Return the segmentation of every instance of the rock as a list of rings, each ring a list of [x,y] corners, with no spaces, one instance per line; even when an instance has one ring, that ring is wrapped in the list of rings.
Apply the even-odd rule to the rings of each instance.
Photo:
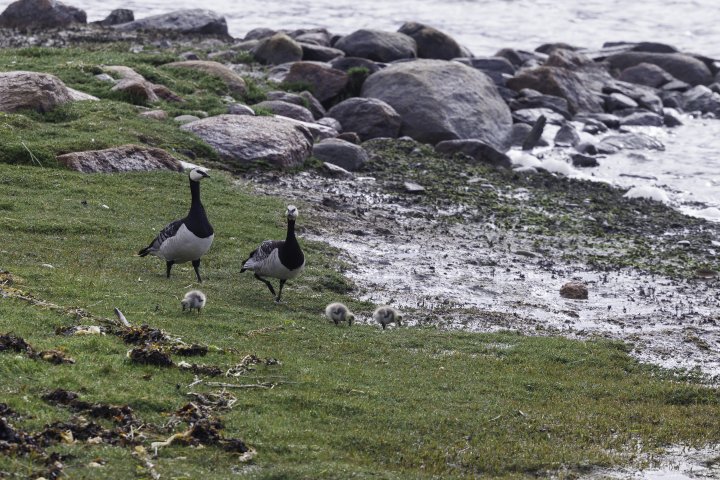
[[[298,94],[284,91],[272,91],[267,93],[266,98],[268,100],[277,100],[301,106],[309,109],[315,119],[319,119],[325,116],[326,111],[320,102],[308,91],[304,91]]]
[[[591,156],[586,155],[579,153],[573,154],[571,156],[573,166],[583,168],[590,168],[600,166],[596,158]]]
[[[383,100],[399,114],[402,120],[401,134],[409,136],[418,141],[434,144],[444,140],[474,138],[482,140],[496,148],[504,150],[509,138],[512,122],[510,111],[491,81],[482,73],[459,63],[436,60],[416,60],[418,61],[396,63],[370,76],[363,85],[362,96]]]
[[[504,48],[495,53],[495,57],[501,57],[505,58],[512,63],[514,67],[518,68],[530,62],[535,63],[539,63],[540,58],[536,53],[519,50]]]
[[[563,123],[566,121],[566,117],[550,109],[544,108],[529,108],[512,111],[512,117],[514,122],[523,123],[534,124],[540,116],[544,117],[548,123],[558,125]]]
[[[459,44],[450,36],[430,26],[415,22],[407,22],[400,27],[399,32],[412,38],[415,42],[417,46],[417,57],[420,58],[450,60],[454,58],[462,56],[462,50]]]
[[[668,91],[683,92],[688,90],[692,87],[689,84],[680,80],[675,79],[665,84],[660,88],[664,91]]]
[[[661,53],[675,53],[679,51],[675,47],[665,44],[657,42],[640,42],[633,46],[632,49],[634,51],[644,52]]]
[[[548,122],[547,118],[543,115],[539,115],[527,136],[522,145],[522,150],[527,151],[532,151],[533,148],[538,145],[539,142],[542,137],[545,127]]]
[[[162,149],[131,144],[102,150],[68,153],[57,157],[58,162],[70,169],[86,173],[104,173],[138,171],[167,170],[180,172],[184,169],[179,161]]]
[[[337,58],[329,62],[332,68],[333,68],[347,72],[351,69],[356,69],[363,68],[367,69],[369,75],[370,75],[380,70],[380,67],[374,61],[363,58],[355,57],[345,57],[343,58]]]
[[[105,73],[101,73],[103,74],[98,74],[93,76],[98,80],[105,82],[112,83],[116,83],[115,79],[109,75]]]
[[[605,137],[597,146],[597,152],[605,154],[612,154],[624,149],[631,150],[645,149],[654,150],[664,150],[664,145],[658,140],[645,134],[633,132],[634,133],[622,133]]]
[[[589,133],[593,135],[606,132],[609,128],[602,122],[591,118],[587,118],[583,127],[583,132]]]
[[[338,135],[338,131],[333,127],[337,123],[334,119],[324,118],[313,123],[292,119],[288,117],[278,117],[297,125],[303,127],[309,131],[314,141],[317,142],[330,138],[336,138]]]
[[[514,77],[507,80],[507,86],[517,91],[527,88],[537,90],[545,94],[563,98],[568,102],[569,111],[574,114],[581,111],[592,112],[603,112],[603,107],[596,93],[589,89],[580,77],[574,72],[566,68],[545,66],[522,71]]]
[[[618,110],[630,108],[637,108],[638,104],[631,98],[621,93],[611,93],[606,99],[605,103],[607,111],[612,112]]]
[[[124,78],[119,80],[111,90],[112,91],[117,91],[126,93],[134,101],[139,101],[143,103],[153,103],[159,101],[159,97],[154,92],[152,84],[141,77],[140,79],[136,78]]]
[[[228,88],[233,94],[244,95],[247,90],[245,82],[243,78],[235,72],[221,63],[213,61],[191,60],[186,61],[182,61],[165,64],[164,67],[171,68],[176,68],[187,69],[201,72],[218,78],[223,81]]]
[[[322,167],[323,173],[331,177],[338,178],[343,178],[348,179],[354,177],[353,173],[348,171],[341,167],[332,163],[327,162],[323,162]]]
[[[135,31],[139,30],[150,31],[169,31],[186,34],[203,34],[229,36],[225,18],[219,14],[210,10],[200,9],[185,9],[164,14],[156,15],[125,23],[111,27],[123,31]]]
[[[663,105],[662,101],[654,89],[640,85],[614,80],[603,87],[602,91],[607,94],[619,93],[630,98],[638,104],[636,105],[656,113],[661,113]]]
[[[336,138],[355,144],[359,144],[358,145],[362,142],[358,134],[354,132],[344,132],[339,134]]]
[[[247,105],[238,103],[228,105],[228,114],[237,115],[250,115],[254,117],[255,113],[253,109]]]
[[[590,119],[595,121],[600,122],[609,128],[614,129],[618,129],[620,125],[620,120],[617,116],[613,114],[603,113],[582,113],[575,116],[573,120],[581,122],[585,122]]]
[[[290,36],[297,41],[303,43],[327,47],[331,47],[331,35],[326,28],[312,28],[310,29],[300,29],[290,32],[289,35]]]
[[[317,124],[326,126],[331,128],[338,132],[343,131],[342,125],[336,119],[329,117],[325,117],[316,121]],[[359,142],[352,142],[355,143],[361,143]]]
[[[511,146],[522,146],[525,142],[534,127],[526,123],[516,123],[512,125],[511,136]],[[548,143],[543,138],[539,138],[534,146],[539,146],[541,147],[548,146]]]
[[[156,120],[166,120],[168,117],[168,113],[162,110],[152,110],[150,111],[146,111],[139,114],[140,116]]]
[[[435,147],[435,151],[445,155],[453,155],[461,153],[480,163],[497,167],[502,167],[509,168],[512,163],[510,158],[506,155],[498,151],[489,145],[480,140],[474,139],[459,139],[457,140],[448,140],[438,143]]]
[[[200,58],[197,53],[190,51],[186,52],[184,52],[178,55],[178,57],[182,60],[180,61],[195,60],[199,60]]]
[[[397,60],[417,57],[417,47],[415,41],[410,37],[402,33],[381,31],[379,30],[361,29],[343,37],[334,44],[334,47],[344,51],[347,57],[359,57],[381,62],[391,62]]]
[[[293,64],[285,78],[285,83],[301,83],[309,85],[315,98],[322,103],[332,99],[341,93],[344,89],[348,82],[348,76],[345,72],[333,68],[327,65],[301,61]]]
[[[638,84],[654,88],[657,88],[675,79],[674,77],[657,65],[650,63],[641,63],[627,68],[623,70],[618,77],[619,80],[631,83]]]
[[[263,161],[279,167],[290,167],[302,165],[312,152],[313,137],[308,128],[294,121],[278,117],[234,115],[220,115],[203,119],[183,125],[181,129],[196,134],[216,151],[223,161],[237,165],[245,165],[259,161]]]
[[[407,193],[424,193],[426,189],[422,186],[414,182],[407,181],[402,184],[404,188]]]
[[[6,9],[0,15],[0,27],[24,30],[59,28],[66,27],[74,23],[87,24],[86,13],[82,10],[55,0],[18,0],[8,5]]]
[[[314,145],[312,152],[313,156],[323,161],[337,165],[348,171],[355,171],[362,167],[368,160],[368,155],[362,147],[340,139],[332,138],[323,141]]]
[[[610,56],[606,60],[612,69],[622,71],[628,68],[645,63],[653,64],[660,67],[674,77],[692,85],[709,84],[712,80],[712,74],[706,65],[701,61],[689,55],[677,53],[626,52]]]
[[[561,115],[567,119],[571,118],[569,111],[569,105],[566,99],[551,95],[544,95],[538,92],[535,94],[528,95],[523,96],[522,94],[509,102],[510,109],[514,111],[517,110],[539,108],[548,109]],[[527,92],[527,90],[523,90],[523,92]]]
[[[473,57],[471,58],[455,58],[454,60],[485,72],[496,72],[500,74],[514,75],[516,71],[515,66],[507,59],[503,57]]]
[[[251,30],[247,33],[243,39],[244,41],[253,40],[260,40],[271,37],[277,33],[277,31],[269,28],[259,27],[260,28],[255,28]]]
[[[345,53],[341,50],[335,48],[299,42],[302,49],[302,60],[307,61],[313,61],[328,62],[336,58],[345,56]]]
[[[650,112],[638,112],[624,117],[620,120],[621,126],[663,126],[663,117],[654,113]]]
[[[565,298],[579,300],[581,299],[584,300],[588,299],[588,290],[587,286],[584,282],[576,281],[571,281],[562,286],[560,290],[560,295]]]
[[[207,59],[217,62],[223,62],[232,63],[238,55],[236,51],[230,50],[223,50],[212,52],[207,54]]]
[[[86,94],[78,95],[80,93],[68,88],[63,82],[53,75],[42,73],[18,71],[0,73],[0,111],[7,112],[14,112],[21,109],[30,109],[41,112],[47,112],[59,105],[81,99],[97,99]]]
[[[134,21],[134,14],[132,10],[126,9],[115,9],[104,19],[95,23],[104,26],[111,26],[130,22]]]
[[[583,142],[575,147],[576,150],[580,153],[592,155],[596,155],[599,153],[596,145],[592,143],[588,142]]]
[[[278,65],[290,62],[301,61],[303,54],[303,50],[299,43],[294,40],[284,33],[277,33],[270,37],[263,39],[252,52],[257,61],[261,63],[273,65]]]
[[[707,113],[711,113],[717,116],[720,114],[720,95],[714,92],[707,87],[702,85],[699,85],[682,94],[681,100],[683,109],[687,112],[699,111],[704,114]]]
[[[555,145],[560,146],[569,146],[573,147],[579,144],[581,140],[578,133],[571,123],[564,123],[558,131],[555,136],[554,141]]]
[[[395,138],[399,137],[402,121],[400,115],[387,103],[379,99],[355,97],[346,100],[334,106],[327,112],[327,116],[334,118],[339,121],[342,126],[343,131],[349,131],[357,133],[361,140],[365,141],[372,138],[384,137]]]
[[[579,50],[579,48],[562,42],[557,42],[553,43],[546,43],[539,46],[535,49],[536,52],[543,53],[549,55],[556,52],[558,50],[567,50],[574,51]]]
[[[182,115],[174,117],[174,121],[175,121],[180,124],[184,124],[192,122],[200,119],[199,117],[192,115]]]
[[[254,105],[254,107],[267,110],[275,114],[307,122],[314,122],[315,120],[312,114],[309,110],[302,106],[278,100],[267,100]]]
[[[663,119],[665,126],[670,127],[670,128],[680,126],[684,123],[677,110],[670,108],[665,108],[664,111]]]

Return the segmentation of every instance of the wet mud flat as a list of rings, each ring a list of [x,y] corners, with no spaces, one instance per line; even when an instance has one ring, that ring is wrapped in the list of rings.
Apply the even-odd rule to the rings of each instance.
[[[680,214],[656,202],[622,199],[623,191],[601,183],[566,179],[545,173],[519,174],[466,163],[464,159],[435,157],[432,151],[412,141],[366,142],[372,160],[351,178],[328,177],[321,169],[293,174],[270,172],[245,172],[239,181],[261,192],[304,202],[309,220],[302,232],[304,239],[328,242],[342,251],[345,273],[355,282],[357,298],[404,308],[409,324],[475,331],[512,330],[534,335],[562,335],[573,338],[605,338],[626,341],[637,359],[670,368],[697,369],[717,380],[720,372],[720,281],[717,276],[720,226]],[[589,300],[568,300],[559,295],[560,286],[574,279],[587,283]],[[405,181],[425,187],[421,192],[409,193]],[[361,315],[358,322],[369,321],[369,315]]]

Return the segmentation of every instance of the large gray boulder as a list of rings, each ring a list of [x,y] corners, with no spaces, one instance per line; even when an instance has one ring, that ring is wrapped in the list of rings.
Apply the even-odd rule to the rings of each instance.
[[[148,17],[126,23],[115,25],[112,28],[124,31],[146,30],[165,31],[171,31],[188,34],[195,34],[228,35],[227,23],[223,16],[210,10],[200,9],[186,9]]]
[[[395,138],[399,136],[402,120],[399,114],[390,105],[383,101],[375,98],[354,97],[337,104],[327,112],[327,116],[338,120],[342,126],[344,132],[356,132],[362,141],[374,138],[384,137]]]
[[[330,138],[314,145],[313,150],[313,156],[325,162],[339,166],[348,171],[355,171],[364,165],[369,159],[367,152],[362,147],[340,139]]]
[[[708,84],[712,82],[713,77],[711,71],[705,63],[698,59],[692,56],[679,53],[625,52],[608,57],[606,61],[613,70],[622,71],[626,69],[643,63],[652,64],[660,67],[674,77],[691,85]]]
[[[402,59],[415,58],[417,55],[417,47],[415,41],[410,37],[402,33],[367,29],[361,29],[343,37],[335,43],[334,48],[340,49],[349,57],[359,57],[381,62],[390,62]]]
[[[183,170],[181,163],[167,152],[162,149],[131,144],[102,150],[75,152],[58,156],[57,161],[68,168],[85,173],[104,173],[138,171],[164,170],[179,171]]]
[[[450,36],[432,27],[416,22],[407,22],[402,25],[398,31],[414,39],[417,46],[417,57],[422,58],[449,60],[462,56],[462,49],[458,43]]]
[[[300,44],[284,33],[277,33],[269,37],[262,39],[252,51],[255,58],[260,63],[272,65],[278,65],[290,62],[295,62],[301,60],[303,56],[303,50]]]
[[[27,30],[37,29],[60,28],[65,27],[73,23],[87,23],[86,13],[82,10],[55,0],[19,0],[10,4],[0,15],[0,27]]]
[[[183,125],[181,129],[196,134],[216,151],[222,160],[230,164],[241,165],[262,161],[281,167],[291,167],[303,164],[311,154],[313,143],[313,137],[308,128],[297,122],[277,117],[256,116],[220,115],[203,119]]]
[[[401,135],[406,135],[422,142],[434,144],[444,140],[474,138],[482,140],[496,148],[503,150],[507,147],[512,124],[511,113],[491,80],[481,72],[459,63],[436,60],[418,60],[394,64],[370,76],[363,85],[362,96],[379,99],[390,105],[402,118]]]
[[[22,109],[30,109],[42,112],[50,111],[57,106],[69,102],[79,100],[98,100],[96,98],[69,88],[59,79],[52,75],[43,73],[18,71],[0,73],[0,111],[7,112],[12,112]]]

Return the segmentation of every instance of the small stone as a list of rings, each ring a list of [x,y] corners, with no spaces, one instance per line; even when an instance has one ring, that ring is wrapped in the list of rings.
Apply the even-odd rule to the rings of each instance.
[[[578,300],[579,298],[584,300],[588,299],[588,290],[587,286],[584,282],[578,281],[571,281],[562,286],[560,290],[560,295],[565,298]]]
[[[591,156],[585,155],[579,153],[571,155],[572,162],[573,166],[577,167],[586,168],[595,167],[600,166],[596,158]]]
[[[168,113],[162,110],[152,110],[150,111],[142,112],[139,114],[140,116],[156,120],[164,120],[168,118]]]
[[[423,193],[425,192],[425,188],[417,183],[407,181],[403,184],[406,191],[406,192],[411,193]]]

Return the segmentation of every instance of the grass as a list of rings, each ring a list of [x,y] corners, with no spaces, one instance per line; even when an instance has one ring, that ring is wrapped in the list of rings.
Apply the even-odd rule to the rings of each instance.
[[[60,305],[80,307],[97,316],[111,316],[113,307],[119,307],[131,322],[159,327],[188,341],[211,344],[227,350],[210,353],[199,362],[230,367],[249,354],[276,358],[281,365],[263,366],[241,378],[218,380],[242,383],[280,381],[276,388],[232,391],[238,400],[232,410],[221,413],[226,437],[240,437],[259,452],[250,465],[238,464],[236,457],[217,448],[165,447],[153,461],[163,478],[350,478],[529,478],[561,471],[571,476],[595,467],[631,462],[636,454],[672,444],[704,445],[720,443],[720,395],[717,390],[635,362],[621,343],[526,337],[512,333],[474,334],[422,328],[381,329],[370,325],[337,328],[320,317],[328,301],[345,300],[360,317],[367,319],[373,307],[345,296],[352,287],[343,276],[335,251],[320,243],[304,242],[309,270],[286,287],[282,305],[274,304],[265,286],[239,271],[241,260],[260,240],[283,236],[282,200],[253,196],[219,171],[203,184],[203,200],[218,237],[201,265],[209,304],[201,316],[181,313],[179,301],[184,291],[196,286],[190,265],[177,265],[168,281],[161,260],[133,256],[165,223],[184,214],[188,205],[187,178],[175,173],[83,175],[63,170],[0,164],[0,267],[17,276],[13,286]],[[84,400],[128,405],[149,425],[161,425],[190,398],[185,393],[218,391],[202,384],[188,389],[194,375],[174,368],[136,366],[125,357],[129,346],[114,336],[56,336],[54,328],[79,321],[74,317],[0,296],[0,333],[15,332],[38,349],[61,349],[78,362],[73,365],[53,365],[11,353],[0,353],[0,399],[22,415],[10,423],[33,432],[49,422],[71,418],[69,410],[43,402],[39,396],[57,387],[78,391]],[[50,448],[63,454],[68,478],[146,478],[150,474],[128,448],[74,442]],[[31,458],[0,455],[0,472],[21,479],[43,471],[43,464]],[[169,436],[148,430],[145,445]],[[92,469],[87,464],[101,460],[106,466]],[[299,226],[306,227],[301,204]]]

